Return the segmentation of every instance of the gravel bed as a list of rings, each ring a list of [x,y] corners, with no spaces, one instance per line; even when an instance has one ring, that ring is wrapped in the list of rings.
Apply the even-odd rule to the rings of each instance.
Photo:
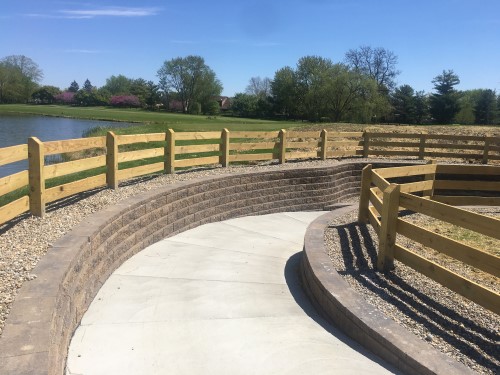
[[[500,370],[500,316],[464,298],[395,260],[395,268],[392,272],[383,273],[376,271],[376,261],[378,238],[371,225],[357,223],[357,209],[350,213],[331,222],[325,232],[325,242],[334,266],[347,282],[369,302],[386,315],[421,339],[480,374],[498,374]],[[399,236],[397,241],[410,250],[421,253],[426,252],[437,263],[449,263],[433,251],[428,251],[409,241],[400,241]],[[454,265],[454,270],[471,279],[478,280],[473,269],[459,269]],[[415,215],[410,215],[411,221],[422,224],[427,218]],[[487,208],[485,212],[498,213],[498,208]],[[500,288],[498,280],[492,289]]]
[[[256,165],[238,166],[231,166],[227,168],[200,168],[169,175],[161,174],[143,178],[131,180],[120,184],[118,190],[98,189],[77,195],[47,206],[45,218],[34,217],[26,214],[0,226],[0,337],[12,304],[19,289],[25,281],[34,280],[37,276],[31,272],[41,257],[45,254],[52,244],[78,224],[87,216],[124,199],[166,185],[207,176],[228,174],[246,171],[261,171],[319,166],[326,166],[340,164],[338,159],[331,159],[324,161],[315,160],[298,162],[288,162],[282,165],[267,162]]]

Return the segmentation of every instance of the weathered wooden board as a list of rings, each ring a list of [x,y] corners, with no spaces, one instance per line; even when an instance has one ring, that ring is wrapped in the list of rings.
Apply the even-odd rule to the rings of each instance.
[[[244,138],[253,139],[262,138],[267,139],[278,138],[280,132],[276,131],[265,132],[263,131],[231,131],[230,135],[232,139],[237,138]]]
[[[204,165],[215,164],[219,164],[220,159],[219,156],[209,156],[211,157],[189,158],[190,159],[175,160],[175,167],[186,167]]]
[[[381,168],[375,169],[376,173],[380,176],[384,178],[404,177],[408,176],[423,175],[437,172],[436,171],[436,164],[425,164],[427,165],[409,166],[399,167]]]
[[[101,174],[96,176],[95,176],[73,182],[66,184],[57,186],[52,188],[46,189],[45,194],[47,204],[48,203],[72,195],[92,189],[98,187],[106,185],[106,174]]]
[[[176,155],[181,154],[198,153],[205,152],[216,152],[220,151],[220,144],[202,144],[200,145],[175,146],[175,153]]]
[[[0,224],[2,224],[29,210],[29,196],[24,196],[20,198],[3,206],[0,207]]]
[[[261,142],[259,143],[230,143],[230,150],[241,151],[260,150],[264,150],[278,148],[279,146],[279,142]]]
[[[287,131],[286,135],[288,139],[289,138],[320,138],[321,131]]]
[[[451,196],[433,195],[432,199],[439,202],[454,206],[500,206],[500,197],[486,197],[464,196]]]
[[[468,175],[500,175],[500,166],[488,166],[476,165],[470,166],[472,165],[448,165],[445,164],[437,166],[436,173],[443,174],[453,174],[457,175],[461,174]]]
[[[142,134],[120,135],[116,135],[118,145],[124,145],[136,143],[140,143],[157,142],[165,141],[165,133],[150,133],[146,134]]]
[[[263,153],[261,154],[237,154],[231,155],[229,156],[230,162],[237,161],[251,161],[268,160],[272,160],[277,158],[277,155],[276,155],[272,153]]]
[[[0,178],[0,196],[8,193],[25,186],[29,184],[29,177],[28,172],[29,171],[25,170],[2,178]]]
[[[476,303],[500,315],[500,295],[447,269],[434,262],[432,262],[409,250],[397,244],[394,251],[395,258],[403,263],[451,290]]]
[[[400,206],[404,207],[415,212],[418,212],[449,223],[460,226],[500,240],[500,220],[495,218],[489,217],[483,215],[447,205],[442,203],[433,201],[415,196],[407,193],[400,193]]]
[[[149,164],[137,167],[129,168],[117,171],[117,175],[119,181],[128,179],[143,175],[149,174],[165,170],[164,169],[164,163],[162,162],[157,163]]]
[[[65,153],[74,152],[80,151],[92,148],[106,148],[106,137],[102,136],[103,137],[93,137],[85,138],[54,141],[43,142],[44,151],[45,155],[49,155]]]
[[[397,228],[397,232],[402,235],[425,246],[458,260],[462,262],[489,273],[500,278],[500,258],[476,248],[469,246],[442,235],[432,232],[402,219],[398,219]]]
[[[106,156],[104,155],[99,156],[66,162],[44,166],[44,173],[45,179],[53,178],[63,176],[68,174],[75,173],[95,168],[101,167],[106,165]]]
[[[305,152],[287,152],[286,155],[286,159],[294,159],[311,158],[315,158],[320,156],[318,152],[319,151],[309,151]]]
[[[316,148],[321,147],[321,143],[316,141],[314,142],[300,141],[302,142],[296,141],[292,141],[288,140],[287,145],[287,149],[300,148]]]
[[[19,145],[2,148],[0,148],[0,166],[19,161],[28,159],[28,147],[27,143],[22,145]]]
[[[175,135],[175,139],[178,140],[197,140],[216,139],[220,139],[222,134],[221,132],[176,132]],[[233,133],[231,131],[229,136],[233,137]]]
[[[156,148],[140,150],[124,152],[120,152],[118,155],[118,161],[119,163],[123,162],[132,161],[150,158],[164,156],[164,150],[163,146],[162,148]]]
[[[492,181],[468,181],[446,180],[436,180],[434,187],[436,189],[461,190],[487,191],[500,191],[500,182]]]
[[[371,177],[372,183],[376,186],[382,191],[383,191],[389,186],[389,182],[387,181],[382,177],[378,174],[378,170],[372,170],[371,173]]]

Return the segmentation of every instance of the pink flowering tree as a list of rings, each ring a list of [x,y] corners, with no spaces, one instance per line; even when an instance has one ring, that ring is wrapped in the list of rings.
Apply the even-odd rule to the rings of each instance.
[[[55,101],[58,103],[70,105],[75,103],[75,93],[73,92],[67,91],[65,92],[64,92],[54,96]]]
[[[110,105],[116,107],[140,107],[141,105],[140,101],[138,97],[133,95],[120,95],[116,96],[112,96],[110,99]]]

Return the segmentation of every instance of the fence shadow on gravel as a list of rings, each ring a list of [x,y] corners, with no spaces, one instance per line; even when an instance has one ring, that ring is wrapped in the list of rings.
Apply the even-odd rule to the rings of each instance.
[[[433,336],[438,337],[478,364],[494,371],[498,367],[494,360],[498,355],[498,348],[496,344],[500,339],[500,335],[479,325],[467,316],[450,309],[439,301],[419,291],[398,274],[399,266],[394,271],[382,273],[377,271],[377,246],[366,224],[354,222],[343,225],[330,225],[326,231],[333,231],[339,238],[345,270],[339,271],[339,275],[351,277],[361,285],[398,310],[407,317],[423,327]],[[425,276],[410,270],[414,277],[421,278]],[[485,354],[481,353],[477,348],[481,348]]]

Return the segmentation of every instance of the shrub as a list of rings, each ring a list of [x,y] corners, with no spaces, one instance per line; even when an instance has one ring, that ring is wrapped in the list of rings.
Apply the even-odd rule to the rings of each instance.
[[[75,93],[73,92],[68,91],[64,92],[54,96],[54,98],[57,103],[66,104],[74,104],[75,102]]]
[[[140,101],[138,97],[133,95],[120,95],[116,96],[112,96],[110,99],[110,105],[116,107],[140,107],[141,105]]]

